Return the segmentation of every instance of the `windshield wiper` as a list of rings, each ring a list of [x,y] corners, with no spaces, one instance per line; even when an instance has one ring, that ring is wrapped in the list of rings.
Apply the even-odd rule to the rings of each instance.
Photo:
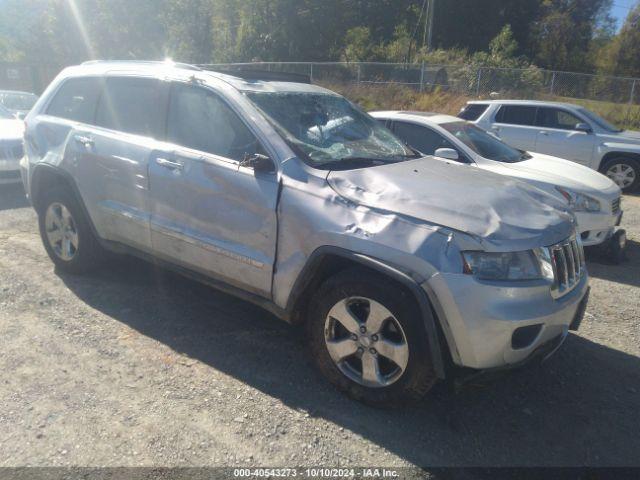
[[[346,157],[336,160],[317,163],[313,166],[317,168],[324,168],[328,167],[332,170],[358,168],[362,168],[372,166],[377,166],[389,163],[396,163],[397,161],[393,160],[389,160],[366,157]]]

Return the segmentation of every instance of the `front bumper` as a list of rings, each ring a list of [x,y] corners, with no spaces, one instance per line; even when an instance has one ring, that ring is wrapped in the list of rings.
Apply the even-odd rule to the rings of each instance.
[[[460,274],[438,273],[425,282],[423,286],[430,298],[438,315],[454,364],[479,370],[514,366],[530,357],[539,347],[556,338],[565,336],[577,315],[582,315],[586,301],[582,302],[588,291],[588,277],[586,272],[572,291],[556,300],[551,295],[549,284],[544,281],[513,282],[509,283],[480,281],[469,275]],[[514,336],[516,330],[526,333],[523,337]]]
[[[584,247],[599,245],[604,243],[611,238],[615,230],[615,227],[620,224],[623,212],[619,210],[617,213],[607,212],[599,212],[595,213],[585,212],[575,212],[579,231],[581,236],[582,242]]]

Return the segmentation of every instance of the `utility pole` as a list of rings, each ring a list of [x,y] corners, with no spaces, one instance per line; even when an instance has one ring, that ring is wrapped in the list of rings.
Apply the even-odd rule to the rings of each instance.
[[[434,17],[435,5],[436,0],[429,0],[428,9],[428,16],[425,22],[425,29],[427,36],[427,49],[428,51],[432,50],[432,41],[433,21]],[[428,22],[428,28],[427,25],[427,20]]]
[[[430,16],[428,12],[430,11],[432,0],[428,0],[427,10],[427,14],[425,16],[423,32],[422,45],[423,49],[426,45],[427,38],[428,24],[430,20]]]

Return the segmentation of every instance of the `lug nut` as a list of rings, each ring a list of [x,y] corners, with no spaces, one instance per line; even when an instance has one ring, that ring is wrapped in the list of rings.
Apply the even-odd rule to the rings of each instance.
[[[357,349],[358,353],[360,353],[360,354],[364,353],[364,349],[362,347],[358,347],[358,351]]]
[[[370,348],[369,350],[369,354],[370,353],[373,355],[377,354],[377,352],[374,348]]]
[[[355,334],[352,334],[351,336],[351,340],[352,340],[356,341],[358,338],[359,337]]]
[[[378,336],[374,334],[375,335],[372,335],[371,339],[373,340],[371,341],[377,342],[379,338],[378,337]]]
[[[362,333],[366,333],[366,328],[365,326],[361,326],[360,328],[360,332]]]

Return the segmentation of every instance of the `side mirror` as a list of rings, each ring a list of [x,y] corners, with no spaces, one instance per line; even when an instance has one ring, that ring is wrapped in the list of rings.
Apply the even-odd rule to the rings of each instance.
[[[436,150],[435,149],[434,156],[437,157],[451,160],[458,161],[459,159],[459,155],[457,151],[451,148],[440,148]]]
[[[255,153],[257,154],[246,154],[244,158],[240,162],[240,167],[251,168],[256,172],[267,173],[271,173],[275,172],[275,166],[272,159],[266,155]]]
[[[574,130],[583,132],[587,133],[591,133],[592,131],[591,127],[586,123],[579,123],[575,125]]]

